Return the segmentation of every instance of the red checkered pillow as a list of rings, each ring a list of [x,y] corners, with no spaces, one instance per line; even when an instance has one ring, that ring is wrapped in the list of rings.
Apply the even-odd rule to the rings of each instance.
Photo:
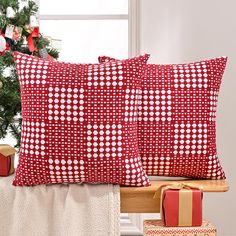
[[[149,186],[149,181],[143,170],[138,150],[137,129],[137,94],[139,90],[144,66],[149,56],[142,56],[127,60],[110,62],[103,64],[72,64],[57,62],[50,62],[34,57],[18,53],[13,53],[21,87],[22,113],[23,117],[21,139],[20,158],[13,184],[17,186],[56,183],[100,182],[113,183],[132,186]]]
[[[216,149],[216,109],[219,90],[227,59],[226,56],[214,59],[187,64],[164,65],[148,64],[146,67],[142,88],[139,108],[138,131],[139,148],[144,169],[148,175],[159,176],[182,176],[194,178],[220,179],[224,179],[225,175],[219,162]],[[103,56],[98,58],[100,62],[116,60],[113,58]]]

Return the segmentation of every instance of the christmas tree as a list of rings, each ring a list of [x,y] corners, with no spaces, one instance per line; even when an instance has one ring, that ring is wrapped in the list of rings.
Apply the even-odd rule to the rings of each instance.
[[[39,32],[38,22],[36,16],[38,9],[38,5],[33,1],[21,0],[0,0],[0,139],[5,138],[8,132],[9,132],[13,135],[17,142],[16,147],[19,147],[20,140],[21,122],[22,121],[21,114],[21,110],[20,91],[18,79],[13,59],[12,53],[16,51],[40,57],[46,60],[58,59],[58,51],[50,46],[50,41]]]

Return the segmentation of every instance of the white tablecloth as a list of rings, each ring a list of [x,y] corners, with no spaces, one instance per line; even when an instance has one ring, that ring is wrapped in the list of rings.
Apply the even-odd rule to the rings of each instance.
[[[12,177],[0,178],[0,236],[94,236],[118,236],[120,233],[120,221],[119,217],[120,213],[120,193],[118,185],[104,184],[82,184],[60,185],[53,185],[47,186],[43,185],[31,187],[15,187],[11,185]]]

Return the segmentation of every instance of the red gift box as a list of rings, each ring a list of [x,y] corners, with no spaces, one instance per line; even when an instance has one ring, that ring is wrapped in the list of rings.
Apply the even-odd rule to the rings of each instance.
[[[14,173],[14,158],[16,150],[12,147],[9,145],[4,144],[0,144],[0,176],[8,176]]]
[[[188,185],[180,184],[174,184],[169,186],[165,186],[162,190],[161,197],[161,215],[164,225],[169,227],[182,226],[202,226],[202,191],[199,189],[193,188]]]

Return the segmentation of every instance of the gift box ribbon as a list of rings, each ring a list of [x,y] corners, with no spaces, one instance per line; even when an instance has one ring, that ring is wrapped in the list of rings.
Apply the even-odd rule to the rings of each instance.
[[[182,226],[191,225],[192,223],[192,211],[193,205],[192,207],[193,202],[192,191],[188,191],[194,189],[201,190],[204,188],[201,186],[195,186],[197,185],[181,182],[175,182],[172,184],[165,184],[161,185],[155,193],[153,197],[154,198],[158,198],[159,195],[160,197],[160,213],[163,220],[163,195],[164,191],[169,190],[179,190],[179,199],[178,222],[178,226]]]

